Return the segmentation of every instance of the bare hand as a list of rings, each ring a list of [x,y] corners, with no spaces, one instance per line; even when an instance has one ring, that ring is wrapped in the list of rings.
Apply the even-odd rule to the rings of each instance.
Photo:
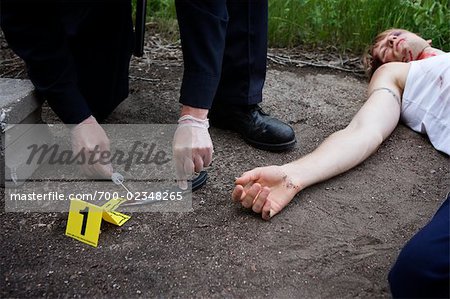
[[[113,169],[107,154],[102,155],[102,153],[110,152],[110,142],[105,132],[92,115],[72,129],[71,134],[72,149],[75,156],[79,156],[84,155],[84,160],[80,167],[83,173],[89,177],[96,178],[110,178],[113,172]]]
[[[237,202],[240,202],[243,207],[250,208],[257,213],[261,213],[264,220],[268,220],[282,210],[293,198],[301,187],[294,185],[286,173],[285,169],[281,166],[267,166],[269,167],[256,168],[250,171],[246,172],[240,177],[235,180],[236,185],[232,193],[232,199]]]

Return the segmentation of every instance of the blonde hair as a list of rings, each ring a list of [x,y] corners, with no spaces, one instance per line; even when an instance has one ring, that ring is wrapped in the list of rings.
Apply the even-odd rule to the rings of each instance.
[[[392,28],[390,28],[378,34],[374,39],[371,45],[366,49],[362,59],[362,61],[364,68],[365,72],[369,79],[371,79],[371,78],[375,72],[383,63],[380,59],[380,58],[373,55],[373,51],[379,44],[383,39],[394,31],[408,31],[404,29]]]

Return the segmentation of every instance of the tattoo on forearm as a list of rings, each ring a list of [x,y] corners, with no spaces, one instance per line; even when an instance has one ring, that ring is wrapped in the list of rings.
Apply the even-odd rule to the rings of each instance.
[[[369,96],[369,97],[373,95],[372,94],[378,91],[384,90],[387,91],[395,98],[399,105],[401,105],[401,101],[400,98],[395,92],[388,88],[382,87],[380,88],[374,89]]]

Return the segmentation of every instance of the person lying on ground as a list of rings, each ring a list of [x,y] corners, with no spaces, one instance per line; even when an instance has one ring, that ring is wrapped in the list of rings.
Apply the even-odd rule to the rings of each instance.
[[[374,102],[371,98],[377,86],[384,86],[395,85],[394,90],[386,87],[380,89],[391,94],[391,96],[402,97],[408,74],[409,68],[409,64],[394,64],[381,70],[376,78],[372,78],[375,71],[388,62],[407,62],[419,60],[445,54],[442,50],[431,47],[431,40],[426,40],[416,34],[404,29],[391,28],[377,35],[372,43],[363,59],[365,69],[372,80],[369,86],[369,99],[355,117],[347,128],[336,133],[328,138],[334,140],[334,135],[342,135],[349,132],[353,125],[361,118],[365,119],[364,111],[367,107],[378,106],[370,104]],[[233,198],[238,200],[238,195],[245,192],[241,190],[242,184],[237,180],[235,189],[233,193]],[[398,106],[400,114],[404,114],[402,108],[406,105],[399,100],[399,103],[389,103],[392,105]],[[394,78],[389,73],[390,70],[394,70],[401,75],[400,78]],[[427,95],[413,95],[416,102],[420,103],[420,96],[424,97]],[[444,94],[448,102],[449,92],[444,90]],[[317,150],[312,153],[313,155],[327,143],[328,139]],[[305,158],[285,165],[296,164]],[[249,205],[245,201],[242,205]],[[395,128],[389,128],[391,132]],[[271,212],[273,215],[277,209]],[[448,109],[448,105],[443,108]],[[448,131],[448,121],[446,127]],[[398,115],[397,120],[401,119]],[[412,86],[408,89],[414,89]],[[361,128],[364,129],[372,129],[370,128]],[[442,117],[446,114],[441,114]]]
[[[450,53],[437,53],[435,57],[411,62],[391,62],[381,65],[375,72],[369,85],[369,98],[347,127],[331,135],[314,151],[296,161],[280,166],[270,166],[253,169],[235,180],[236,186],[232,193],[232,198],[243,206],[261,214],[263,219],[268,220],[287,206],[297,193],[311,185],[325,180],[351,169],[373,154],[382,143],[394,130],[400,119],[409,127],[415,131],[427,134],[432,145],[438,150],[450,156]],[[447,198],[431,221],[410,240],[402,250],[394,266],[388,275],[393,297],[435,297],[448,298],[450,287],[450,227],[449,204],[450,198],[447,194]]]
[[[367,75],[371,78],[376,69],[382,65],[389,62],[409,62],[419,60],[443,54],[446,53],[441,50],[431,46],[431,40],[426,40],[418,35],[404,29],[393,28],[386,30],[376,36],[372,44],[368,48],[363,58],[364,67]]]
[[[393,131],[399,122],[400,116],[407,126],[420,133],[427,133],[433,146],[446,154],[450,154],[450,53],[410,63],[394,62],[383,65],[375,73],[369,85],[369,98],[347,127],[331,135],[314,151],[296,161],[280,166],[270,166],[254,169],[245,173],[235,181],[236,186],[232,194],[233,199],[241,203],[245,207],[262,214],[262,218],[268,220],[282,210],[293,198],[297,193],[309,186],[342,173],[356,166],[370,156]]]

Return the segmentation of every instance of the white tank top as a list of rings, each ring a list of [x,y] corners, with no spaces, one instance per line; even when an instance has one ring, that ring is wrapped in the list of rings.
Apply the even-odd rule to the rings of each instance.
[[[410,69],[407,78],[403,95],[401,114],[402,121],[409,127],[417,132],[427,134],[433,146],[438,150],[450,155],[450,53],[444,54],[422,60],[411,62]]]

